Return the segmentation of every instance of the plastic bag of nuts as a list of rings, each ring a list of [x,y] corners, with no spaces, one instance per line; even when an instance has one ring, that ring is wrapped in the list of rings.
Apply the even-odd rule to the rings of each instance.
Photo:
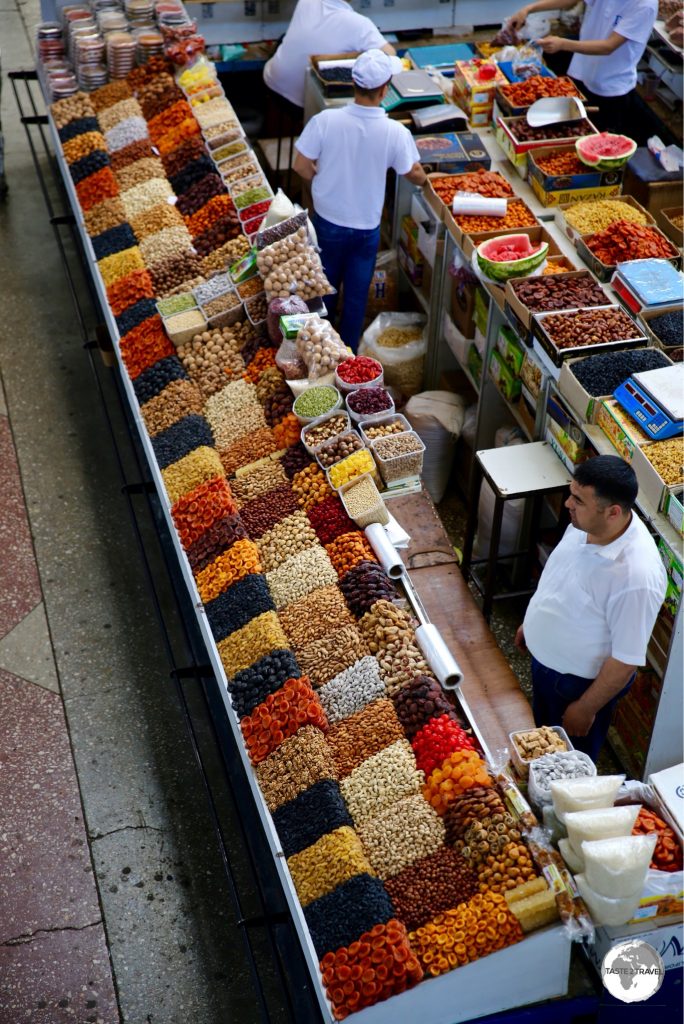
[[[348,354],[340,336],[328,322],[317,317],[308,321],[298,332],[296,342],[297,350],[307,366],[309,379],[316,379],[329,373],[341,362],[345,360]],[[265,284],[268,290],[268,279]]]

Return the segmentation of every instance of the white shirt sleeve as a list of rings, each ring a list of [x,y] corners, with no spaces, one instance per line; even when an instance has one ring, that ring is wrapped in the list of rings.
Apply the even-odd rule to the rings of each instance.
[[[645,664],[647,647],[657,615],[662,603],[663,596],[650,589],[638,588],[617,593],[605,609],[611,640],[611,656],[617,660],[629,665],[639,666]]]
[[[633,0],[623,5],[624,10],[616,16],[612,29],[620,35],[629,40],[640,43],[646,43],[650,37],[655,19],[655,12],[652,4],[641,0]]]
[[[320,157],[322,145],[322,128],[321,117],[324,112],[315,116],[306,124],[294,147],[305,157],[311,160],[316,160]]]
[[[390,165],[398,174],[403,175],[407,174],[416,162],[420,160],[420,156],[413,137],[407,128],[402,125],[396,126],[401,129],[395,136],[394,152]]]

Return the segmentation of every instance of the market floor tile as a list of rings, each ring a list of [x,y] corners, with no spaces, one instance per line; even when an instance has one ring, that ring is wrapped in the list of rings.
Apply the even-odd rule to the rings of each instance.
[[[2,782],[3,821],[1,850],[6,869],[0,877],[0,904],[4,908],[0,923],[0,942],[16,940],[39,931],[63,928],[78,928],[102,922],[81,808],[80,798],[60,696],[0,670],[0,705],[3,709],[0,731],[0,759],[3,765]]]
[[[87,925],[77,930],[48,930],[32,937],[30,941],[0,945],[0,1024],[119,1024],[120,1019],[111,974],[105,935],[101,925]]]
[[[59,684],[55,668],[54,659],[43,602],[42,601],[28,613],[25,618],[0,640],[0,668],[54,692],[59,694]]]
[[[25,509],[19,467],[13,443],[9,419],[5,416],[0,416],[0,549],[2,553],[0,560],[0,637],[5,636],[37,605],[41,597],[37,568],[35,562],[31,535]]]

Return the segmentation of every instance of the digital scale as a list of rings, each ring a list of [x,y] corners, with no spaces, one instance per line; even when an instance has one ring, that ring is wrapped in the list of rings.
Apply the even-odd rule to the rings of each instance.
[[[444,103],[444,96],[427,73],[421,70],[412,70],[399,73],[393,76],[390,82],[387,94],[381,103],[381,107],[388,113],[396,109],[410,107],[412,109]]]
[[[646,434],[654,440],[664,440],[681,434],[684,426],[684,362],[634,374],[614,391],[614,397]]]

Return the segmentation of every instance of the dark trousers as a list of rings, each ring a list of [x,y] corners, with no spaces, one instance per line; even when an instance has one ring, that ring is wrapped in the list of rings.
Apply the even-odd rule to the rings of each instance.
[[[579,80],[574,80],[576,85],[586,97],[587,101],[586,105],[591,107],[598,106],[598,113],[588,113],[588,118],[599,130],[616,134],[624,134],[633,139],[635,130],[634,117],[635,106],[634,101],[634,90],[620,96],[612,97],[605,97],[594,93],[590,90]]]
[[[543,665],[532,656],[531,664],[533,689],[533,713],[536,725],[562,725],[562,718],[567,706],[580,698],[594,680],[570,674],[564,674]],[[621,692],[604,706],[597,714],[588,735],[581,737],[569,736],[574,748],[585,752],[595,761],[605,741],[617,701],[628,692],[634,679],[634,674]]]
[[[344,342],[356,352],[362,331],[369,290],[373,276],[380,237],[380,227],[364,230],[340,226],[314,214],[313,221],[321,251],[321,258],[326,276],[337,293],[324,297],[331,324],[336,326]],[[343,285],[342,312],[338,315],[338,292]]]

